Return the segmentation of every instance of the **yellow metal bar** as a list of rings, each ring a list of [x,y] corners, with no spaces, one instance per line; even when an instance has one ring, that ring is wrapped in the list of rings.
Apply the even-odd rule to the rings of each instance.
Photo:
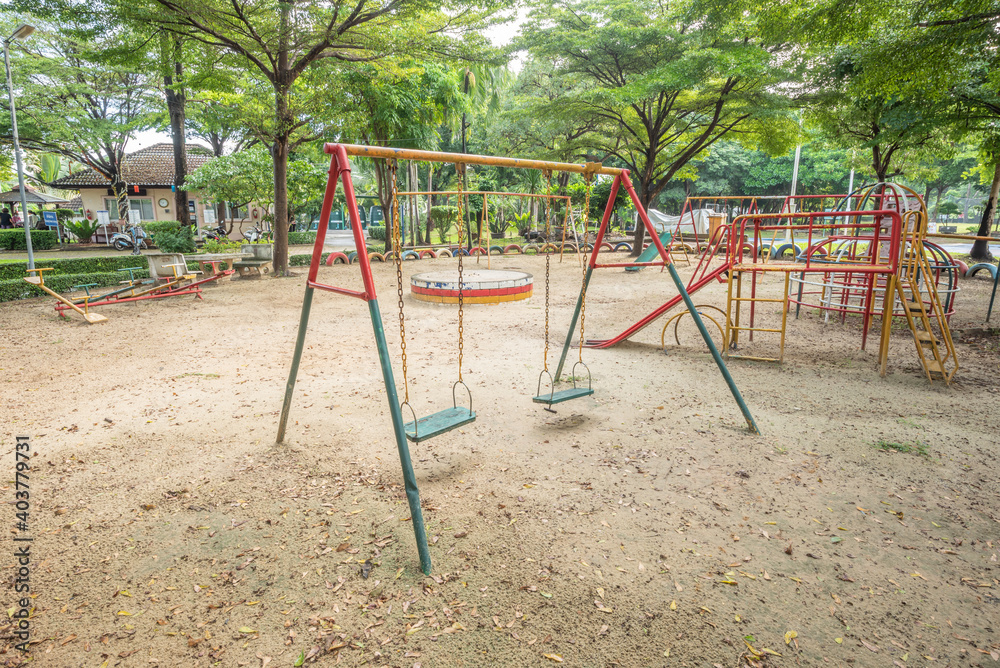
[[[424,162],[472,164],[576,173],[583,174],[587,173],[617,176],[626,170],[618,168],[605,167],[599,163],[589,163],[581,164],[480,155],[362,145],[342,144],[348,156],[404,160],[414,160]],[[324,148],[325,152],[332,154],[337,144],[327,143]]]
[[[785,276],[784,293],[785,297],[783,301],[781,331],[779,355],[779,362],[783,362],[785,343],[787,322],[789,289],[790,281],[790,274],[786,273]]]

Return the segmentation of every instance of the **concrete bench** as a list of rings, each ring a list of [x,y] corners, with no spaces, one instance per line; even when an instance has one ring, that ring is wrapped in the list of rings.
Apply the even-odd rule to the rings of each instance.
[[[260,259],[245,259],[234,262],[233,267],[239,274],[241,278],[246,278],[252,276],[260,277],[264,274],[272,270],[272,261]]]

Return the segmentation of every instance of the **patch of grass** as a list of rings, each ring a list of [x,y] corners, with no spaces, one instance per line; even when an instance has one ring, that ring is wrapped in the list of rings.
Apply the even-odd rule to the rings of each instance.
[[[911,427],[916,429],[925,430],[926,428],[925,426],[918,423],[914,420],[903,418],[897,419],[897,423]]]
[[[930,458],[929,445],[919,440],[902,442],[890,441],[884,439],[880,439],[872,444],[876,448],[885,451],[894,451],[904,453],[915,453],[922,457]]]

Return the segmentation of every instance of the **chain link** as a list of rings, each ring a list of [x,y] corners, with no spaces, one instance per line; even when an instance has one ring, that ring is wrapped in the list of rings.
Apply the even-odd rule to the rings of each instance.
[[[402,263],[401,257],[402,247],[400,217],[397,178],[397,164],[396,160],[390,160],[389,165],[392,201],[392,243],[396,266],[400,340],[402,363],[402,371],[404,386],[404,403],[408,403],[408,388],[406,344],[403,294]]]
[[[584,345],[585,337],[586,297],[586,274],[589,263],[584,263],[584,281],[581,293],[581,303],[580,334],[578,358],[581,363],[583,362],[582,353]],[[585,174],[585,205],[583,213],[583,243],[586,243],[589,221],[589,215],[593,175],[589,172]]]
[[[462,367],[464,352],[464,303],[463,280],[463,237],[465,223],[464,218],[464,203],[463,180],[465,172],[465,164],[456,163],[456,168],[458,199],[458,297],[459,308],[458,327],[458,380],[462,382]]]
[[[548,372],[548,356],[550,339],[549,330],[550,279],[550,262],[551,254],[547,252],[546,255],[545,278],[545,308],[543,369]],[[543,244],[543,250],[548,241],[550,231],[551,209],[549,196],[551,196],[552,182],[552,172],[547,170],[544,173],[547,182],[546,197],[545,201],[546,209],[546,227],[545,240]]]

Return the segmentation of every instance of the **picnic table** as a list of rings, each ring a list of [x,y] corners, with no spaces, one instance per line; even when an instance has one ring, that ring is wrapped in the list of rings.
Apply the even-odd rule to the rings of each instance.
[[[214,276],[223,272],[234,268],[234,263],[242,259],[246,258],[246,254],[236,253],[218,253],[193,256],[189,256],[188,259],[196,261],[199,265],[200,270],[207,276]],[[227,265],[227,269],[220,269],[219,266],[223,264]]]

